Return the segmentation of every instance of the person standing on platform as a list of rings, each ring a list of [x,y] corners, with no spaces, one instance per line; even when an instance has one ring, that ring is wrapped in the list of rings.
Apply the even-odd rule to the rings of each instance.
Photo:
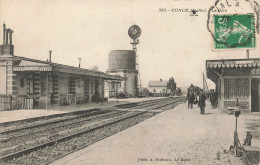
[[[213,109],[214,105],[214,90],[211,90],[210,93],[209,97],[210,95],[210,102]]]
[[[206,105],[205,100],[206,102],[206,96],[202,90],[199,96],[200,111],[200,112],[203,116],[205,113],[205,109]]]
[[[189,109],[190,105],[191,99],[190,101],[191,97],[191,94],[189,88],[188,90],[186,99],[188,102],[188,107]]]
[[[193,103],[195,99],[195,96],[193,92],[191,90],[190,100],[190,104],[192,110],[193,107]]]
[[[198,101],[198,107],[200,107],[200,102]],[[198,98],[199,98],[200,94],[199,93]],[[196,99],[198,100],[200,99],[198,99]]]
[[[217,108],[218,104],[218,94],[216,90],[213,95],[214,95],[213,99],[214,98],[213,108]]]

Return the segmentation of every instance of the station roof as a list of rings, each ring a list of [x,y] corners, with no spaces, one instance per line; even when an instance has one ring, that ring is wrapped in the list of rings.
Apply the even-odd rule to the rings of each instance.
[[[260,65],[260,58],[253,58],[251,59],[227,59],[223,60],[225,59],[219,60],[206,60],[206,67],[209,68],[229,68],[246,67],[259,67]]]
[[[212,60],[206,60],[206,65],[207,77],[213,81],[214,82],[216,82],[218,80],[222,73],[223,69],[241,69],[245,69],[249,70],[259,68],[260,64],[260,58],[252,58],[248,59],[230,59]]]
[[[55,63],[50,63],[50,62],[33,59],[28,58],[24,57],[17,56],[13,56],[14,64],[13,70],[16,71],[20,72],[27,71],[47,71],[60,72],[73,74],[90,76],[94,77],[98,77],[110,80],[117,80],[121,81],[125,79],[124,77],[123,77],[112,75],[107,74],[103,72],[90,70],[90,69],[81,68],[72,66]]]

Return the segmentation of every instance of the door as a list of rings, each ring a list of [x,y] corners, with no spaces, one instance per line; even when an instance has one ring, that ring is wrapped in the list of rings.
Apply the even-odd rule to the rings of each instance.
[[[251,98],[252,112],[260,112],[260,102],[259,104],[260,100],[260,79],[253,78],[252,80],[251,89]]]

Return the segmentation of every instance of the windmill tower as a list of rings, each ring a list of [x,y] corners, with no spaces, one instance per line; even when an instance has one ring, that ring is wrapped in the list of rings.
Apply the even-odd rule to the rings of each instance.
[[[137,49],[136,45],[140,43],[138,38],[140,37],[141,33],[141,29],[140,27],[136,25],[133,25],[129,28],[128,33],[129,37],[133,40],[130,44],[132,44],[133,48],[132,48],[136,55],[136,68],[138,76],[137,80],[135,81],[137,81],[137,85],[136,94],[137,96],[139,89],[140,91],[141,85],[141,81],[139,67],[138,57],[137,53]]]

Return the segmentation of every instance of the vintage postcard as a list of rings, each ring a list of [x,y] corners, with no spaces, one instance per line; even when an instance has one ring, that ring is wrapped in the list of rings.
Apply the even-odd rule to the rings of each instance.
[[[109,0],[0,0],[0,164],[9,165],[69,165],[73,164],[82,165],[207,165],[211,164],[224,165],[260,165],[260,42],[260,0]]]

